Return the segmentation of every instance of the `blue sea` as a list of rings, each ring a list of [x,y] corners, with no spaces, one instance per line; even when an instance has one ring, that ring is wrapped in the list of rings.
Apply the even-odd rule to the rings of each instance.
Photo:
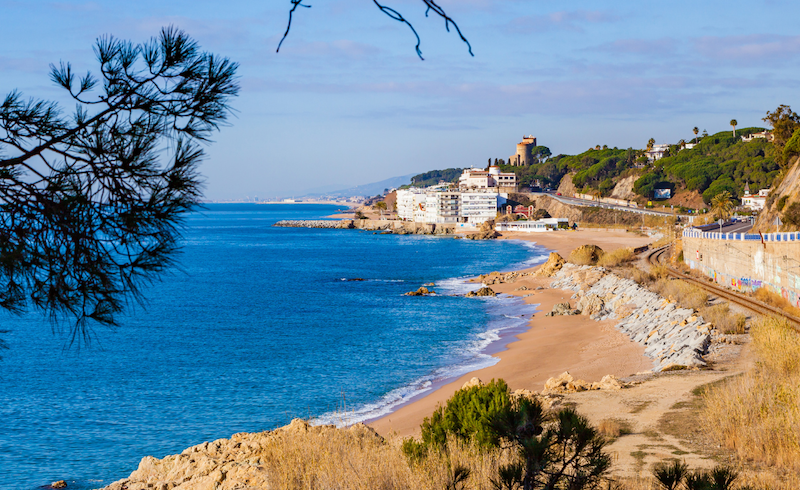
[[[133,305],[116,330],[95,326],[92,342],[70,345],[68,335],[37,314],[0,316],[0,329],[12,331],[3,336],[11,349],[0,352],[0,472],[1,488],[30,490],[64,478],[72,489],[97,488],[130,475],[144,455],[164,457],[196,444],[240,433],[273,429],[301,416],[322,423],[346,424],[379,417],[446,380],[497,361],[488,354],[501,349],[508,337],[523,329],[533,309],[512,298],[465,298],[457,296],[477,287],[465,278],[488,272],[529,266],[546,260],[546,249],[525,242],[460,240],[449,237],[385,235],[353,230],[278,228],[271,226],[280,219],[317,219],[337,212],[337,206],[309,205],[210,204],[188,217],[178,266],[147,290],[144,306]],[[411,297],[402,294],[434,281],[437,296]]]

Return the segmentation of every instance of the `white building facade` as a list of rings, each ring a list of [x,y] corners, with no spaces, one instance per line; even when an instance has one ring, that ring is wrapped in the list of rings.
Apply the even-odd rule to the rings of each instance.
[[[421,209],[424,211],[424,207],[426,200],[426,191],[419,188],[410,188],[408,189],[399,189],[396,193],[396,210],[399,219],[406,221],[416,221],[415,217],[415,213]]]
[[[498,208],[506,203],[506,198],[495,192],[473,190],[475,191],[461,191],[461,214],[465,222],[477,226],[485,222],[496,218]]]
[[[439,191],[427,192],[426,197],[425,222],[430,223],[459,223],[461,216],[461,193],[457,191],[452,191],[445,190]]]

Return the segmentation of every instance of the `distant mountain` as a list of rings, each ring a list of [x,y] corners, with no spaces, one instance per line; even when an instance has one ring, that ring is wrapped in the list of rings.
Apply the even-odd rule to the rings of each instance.
[[[345,189],[333,190],[327,190],[332,186],[327,186],[323,188],[309,189],[308,193],[302,196],[305,198],[321,196],[332,197],[370,196],[382,194],[385,189],[397,188],[401,186],[410,184],[412,178],[415,174],[395,177],[373,183],[359,185]]]

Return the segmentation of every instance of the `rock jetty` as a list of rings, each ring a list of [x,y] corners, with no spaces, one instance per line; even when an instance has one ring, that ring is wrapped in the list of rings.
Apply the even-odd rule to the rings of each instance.
[[[645,347],[645,355],[654,361],[653,371],[657,372],[685,368],[705,367],[706,363],[703,357],[710,345],[712,324],[706,322],[694,310],[682,308],[631,280],[619,277],[602,268],[565,264],[553,277],[551,287],[574,291],[575,309],[595,320],[618,320],[617,329]]]
[[[346,220],[280,220],[272,226],[279,227],[312,228],[329,228],[333,229],[342,228],[352,228],[346,225]]]
[[[375,220],[361,219],[347,220],[280,220],[272,226],[279,227],[310,228],[341,229],[357,229],[369,231],[377,231],[401,235],[413,234],[420,235],[451,235],[455,233],[455,225],[449,224],[419,223],[394,220]]]

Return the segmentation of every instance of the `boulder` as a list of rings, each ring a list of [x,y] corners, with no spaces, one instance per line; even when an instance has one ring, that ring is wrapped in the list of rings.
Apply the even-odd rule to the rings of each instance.
[[[580,310],[583,315],[592,315],[598,313],[603,312],[605,304],[603,300],[595,294],[588,294],[581,297],[576,303],[576,309]]]
[[[481,380],[477,377],[472,377],[470,380],[465,383],[464,384],[461,389],[464,390],[477,386],[482,386],[483,384]]]
[[[436,294],[434,290],[430,290],[426,287],[422,286],[422,287],[418,288],[418,290],[409,292],[404,294],[404,295],[409,296],[424,296],[429,295]]]
[[[522,286],[520,287],[515,289],[515,291],[526,291],[530,289],[526,286]]]
[[[569,372],[565,372],[560,375],[556,377],[552,377],[547,380],[544,385],[543,393],[553,391],[564,391],[567,385],[573,382],[574,378],[570,374]]]
[[[596,264],[600,257],[602,257],[605,253],[599,246],[591,244],[586,244],[575,249],[571,252],[568,260],[573,263],[583,265]]]
[[[65,480],[54,481],[50,486],[54,489],[58,489],[67,488],[67,484]]]
[[[488,287],[483,287],[475,291],[468,292],[465,296],[468,297],[494,297],[498,295],[490,288]]]
[[[490,220],[481,224],[478,233],[467,234],[464,238],[475,240],[495,239],[500,236],[500,233],[496,232],[494,228],[495,224],[494,220]]]
[[[596,382],[591,384],[591,389],[596,390],[619,390],[626,386],[613,375],[607,375],[602,378],[600,382]]]
[[[572,309],[568,302],[564,302],[555,304],[550,312],[544,316],[554,316],[571,315],[575,315],[580,314],[580,311],[576,309]]]
[[[551,252],[548,259],[535,273],[536,276],[540,276],[549,277],[553,276],[555,273],[561,269],[566,261],[559,254],[555,252]]]

